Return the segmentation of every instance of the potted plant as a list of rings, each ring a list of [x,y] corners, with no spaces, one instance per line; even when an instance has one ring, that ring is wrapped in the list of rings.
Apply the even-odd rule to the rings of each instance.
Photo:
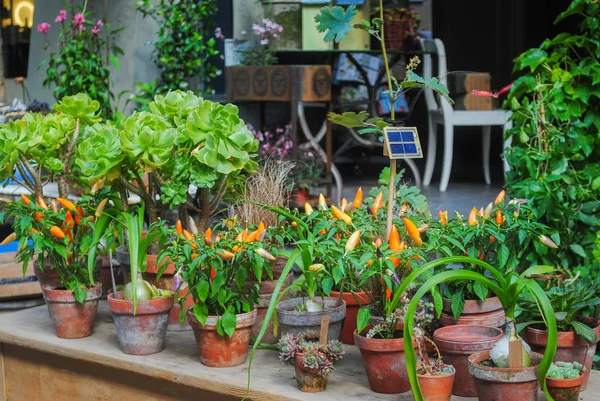
[[[335,362],[343,358],[344,352],[344,345],[337,340],[331,340],[327,342],[320,342],[318,333],[311,331],[299,334],[294,334],[290,333],[285,335],[279,340],[280,360],[295,365],[297,386],[300,391],[307,392],[318,392],[325,391],[328,379],[333,370]]]
[[[548,372],[546,380],[547,382],[549,393],[555,401],[578,401],[581,386],[586,368],[577,362],[554,362],[551,366]]]
[[[157,353],[163,350],[166,336],[169,313],[173,305],[173,293],[169,291],[159,290],[143,279],[141,274],[145,268],[147,250],[151,243],[162,234],[159,229],[163,222],[150,225],[144,234],[144,208],[143,204],[138,208],[131,208],[124,212],[114,210],[106,211],[100,216],[94,236],[94,245],[90,251],[88,259],[88,268],[95,258],[96,248],[99,241],[104,235],[106,225],[112,220],[117,224],[121,225],[126,229],[130,259],[129,263],[131,280],[123,290],[108,295],[108,305],[113,317],[122,351],[127,354],[138,355],[147,355]]]
[[[444,363],[435,342],[428,338],[423,331],[416,331],[417,344],[420,361],[418,369],[418,379],[422,390],[424,401],[451,401],[453,384],[456,371],[453,366]],[[432,360],[428,357],[426,343],[431,344],[436,352],[436,358]]]
[[[257,316],[256,305],[259,301],[258,291],[259,283],[249,283],[248,279],[251,274],[259,281],[263,276],[263,272],[275,258],[266,248],[264,243],[256,238],[261,234],[257,232],[249,233],[246,229],[238,233],[234,230],[217,232],[215,238],[210,228],[203,236],[196,236],[184,231],[179,233],[176,227],[171,243],[160,252],[159,263],[167,257],[177,266],[177,274],[192,290],[179,299],[181,307],[181,319],[187,318],[192,327],[200,355],[200,361],[205,365],[213,367],[228,367],[243,364],[246,359],[251,332]],[[191,295],[195,304],[189,311],[183,308],[185,299]],[[226,221],[223,225],[227,227]]]
[[[576,362],[584,366],[586,370],[583,374],[582,391],[586,389],[598,341],[600,340],[600,325],[592,318],[583,316],[584,312],[600,304],[600,278],[592,279],[591,277],[581,278],[576,276],[571,278],[565,274],[561,276],[551,276],[547,278],[545,291],[554,309],[558,328],[558,341],[557,350],[554,360],[565,362]],[[520,331],[525,327],[524,336],[534,352],[542,353],[546,347],[548,335],[545,325],[536,307],[535,300],[525,293],[520,304],[527,314],[528,321],[519,326]],[[540,281],[546,277],[539,277]]]
[[[414,41],[417,36],[420,23],[420,16],[414,8],[409,7],[407,8],[385,8],[383,11],[383,19],[386,32],[385,45],[388,50],[402,50],[409,49],[414,45]]]
[[[91,244],[90,238],[95,227],[94,216],[103,201],[97,197],[86,197],[76,204],[66,199],[58,198],[62,207],[58,208],[57,202],[52,202],[50,208],[42,197],[38,197],[35,201],[24,195],[21,201],[6,204],[6,213],[14,218],[13,228],[14,232],[2,244],[18,240],[16,261],[23,263],[24,273],[28,264],[36,255],[41,270],[49,268],[56,272],[59,278],[59,283],[43,284],[42,289],[58,338],[81,338],[91,335],[99,299],[102,294],[102,285],[96,281],[93,274],[97,265],[97,259],[93,259],[89,274],[85,267],[85,260]]]

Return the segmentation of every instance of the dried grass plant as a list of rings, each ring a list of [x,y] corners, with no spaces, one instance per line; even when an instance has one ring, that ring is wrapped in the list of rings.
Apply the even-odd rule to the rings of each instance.
[[[290,196],[290,190],[293,184],[292,173],[296,164],[289,161],[279,161],[268,159],[264,163],[254,174],[248,177],[243,194],[243,198],[252,201],[272,206],[281,207],[287,206]],[[236,213],[240,218],[242,224],[258,224],[262,221],[267,227],[276,225],[278,221],[278,217],[276,213],[268,211],[257,205],[247,202],[241,201],[236,208]]]

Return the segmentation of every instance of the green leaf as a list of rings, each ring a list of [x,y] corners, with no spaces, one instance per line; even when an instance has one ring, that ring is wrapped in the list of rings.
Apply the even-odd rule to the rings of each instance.
[[[586,256],[586,254],[582,246],[578,244],[571,244],[570,247],[571,250],[578,255],[585,258]]]
[[[82,304],[85,302],[87,295],[87,291],[86,289],[81,287],[77,287],[73,292],[76,301]]]
[[[527,51],[518,57],[516,61],[520,66],[521,69],[529,67],[532,72],[542,63],[545,61],[548,55],[546,51],[536,48],[534,48]]]
[[[194,315],[200,324],[203,326],[206,324],[206,320],[208,316],[208,309],[206,304],[202,303],[203,304],[195,304],[193,308],[193,311]]]
[[[228,309],[223,315],[221,319],[224,332],[231,338],[233,335],[235,331],[236,327],[236,315],[233,313]]]
[[[597,335],[594,330],[585,324],[574,320],[571,324],[578,336],[591,345],[596,344],[597,340]]]
[[[432,295],[434,303],[434,307],[436,312],[437,318],[439,319],[443,310],[443,298],[437,286],[432,289]]]
[[[474,293],[482,300],[480,301],[485,301],[487,297],[489,289],[484,285],[477,282],[473,284]]]
[[[370,118],[368,112],[362,111],[358,113],[352,112],[345,112],[341,114],[336,113],[332,112],[328,113],[328,117],[331,122],[335,124],[341,125],[347,128],[371,128],[379,130],[379,126],[387,126],[391,125],[387,123],[381,118]]]
[[[322,280],[321,285],[322,289],[325,294],[325,295],[330,296],[331,290],[333,286],[334,282],[334,281],[331,277],[327,277]]]
[[[503,268],[506,264],[508,260],[510,252],[508,248],[505,244],[501,244],[498,250],[498,266],[499,268]]]
[[[327,42],[334,40],[338,42],[347,34],[348,34],[352,26],[351,23],[357,13],[356,7],[352,4],[345,11],[343,7],[338,6],[332,7],[323,7],[318,15],[314,16],[317,23],[317,30],[322,33],[328,31],[324,37],[324,41]]]
[[[459,291],[454,293],[453,292],[451,299],[451,308],[455,319],[459,319],[464,309],[465,305],[465,301],[464,296],[462,290]]]
[[[372,315],[371,311],[369,307],[364,307],[359,310],[359,311],[357,315],[357,332],[360,333],[369,325]]]
[[[109,59],[113,64],[116,70],[119,71],[120,67],[118,58],[117,57],[113,55],[109,55]]]
[[[203,280],[198,284],[197,290],[197,294],[198,298],[201,302],[205,302],[208,296],[210,286],[208,282],[209,281]]]
[[[563,321],[568,315],[568,313],[563,311],[564,312],[556,312],[554,313],[555,317],[555,319],[559,322]]]

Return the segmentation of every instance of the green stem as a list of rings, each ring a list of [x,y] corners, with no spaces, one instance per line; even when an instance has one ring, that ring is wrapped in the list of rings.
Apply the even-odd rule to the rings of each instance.
[[[386,72],[388,87],[390,95],[391,113],[391,119],[395,121],[395,102],[392,93],[393,88],[392,87],[391,75],[390,70],[385,43],[385,35],[383,7],[383,0],[379,0],[380,17],[382,21],[381,30],[381,42],[382,52],[384,60],[384,64]]]

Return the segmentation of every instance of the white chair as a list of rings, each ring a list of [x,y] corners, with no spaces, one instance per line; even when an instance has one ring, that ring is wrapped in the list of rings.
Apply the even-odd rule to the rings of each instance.
[[[490,155],[491,133],[491,126],[503,126],[503,133],[513,125],[509,119],[512,112],[502,110],[480,111],[470,111],[454,110],[451,104],[440,96],[435,94],[430,88],[425,88],[425,97],[428,110],[428,146],[425,173],[423,182],[425,186],[430,185],[435,165],[437,140],[437,124],[444,124],[444,150],[442,176],[439,189],[442,193],[447,190],[452,165],[454,130],[454,126],[481,126],[483,130],[483,142],[482,147],[484,176],[486,184],[491,184],[489,163]],[[423,56],[423,72],[424,78],[432,78],[432,54],[436,54],[438,61],[438,74],[440,82],[447,85],[447,68],[445,48],[441,39],[427,40],[420,39],[421,47],[425,52]],[[508,171],[508,164],[504,159],[504,172]],[[504,150],[510,145],[510,141],[504,141]]]

